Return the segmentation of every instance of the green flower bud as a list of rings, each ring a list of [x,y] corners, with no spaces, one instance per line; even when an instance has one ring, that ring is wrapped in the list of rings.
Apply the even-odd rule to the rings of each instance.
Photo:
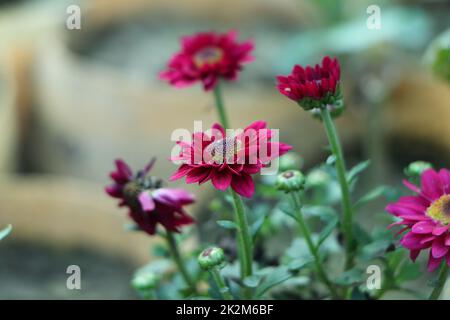
[[[424,161],[416,161],[411,163],[406,167],[404,171],[407,176],[412,178],[416,178],[420,177],[425,170],[433,168],[431,167],[433,166],[429,163]]]
[[[307,187],[322,187],[327,185],[331,182],[331,178],[329,174],[323,170],[319,169],[313,169],[307,176],[306,181]]]
[[[159,283],[160,279],[159,275],[156,274],[152,272],[138,272],[133,278],[131,282],[132,286],[136,289],[139,290],[148,290],[155,289]]]
[[[198,257],[198,262],[201,268],[205,270],[208,270],[212,268],[217,267],[221,268],[224,267],[226,262],[225,259],[224,251],[220,248],[216,247],[212,247],[205,249]]]
[[[303,158],[297,154],[292,152],[290,152],[280,157],[279,162],[279,167],[281,172],[283,172],[289,170],[298,170],[302,168],[303,166]]]
[[[439,77],[448,81],[450,81],[450,29],[449,29],[435,39],[430,46],[427,51],[425,55],[425,61],[433,73]]]
[[[278,175],[276,183],[276,188],[279,190],[284,191],[287,193],[294,191],[298,191],[302,189],[303,189],[305,183],[305,179],[303,174],[300,171],[296,170],[288,170]]]

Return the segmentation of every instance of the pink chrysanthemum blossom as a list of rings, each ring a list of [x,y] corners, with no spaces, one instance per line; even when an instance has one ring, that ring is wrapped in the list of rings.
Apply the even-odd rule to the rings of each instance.
[[[438,172],[432,169],[428,169],[421,174],[421,188],[405,180],[404,184],[418,195],[412,196],[403,196],[396,203],[390,204],[386,207],[387,211],[401,220],[391,225],[404,225],[399,234],[408,231],[402,238],[400,243],[404,247],[410,250],[410,257],[414,262],[422,250],[430,249],[428,265],[428,270],[433,271],[438,267],[444,258],[450,267],[450,170],[442,169]]]
[[[124,161],[119,159],[115,161],[116,169],[109,174],[114,183],[104,189],[111,197],[120,199],[119,206],[124,206],[128,208],[130,218],[137,224],[139,228],[151,235],[155,234],[156,230],[157,224],[161,224],[166,230],[174,232],[180,232],[180,227],[186,225],[192,224],[195,220],[185,212],[183,207],[194,202],[194,196],[182,189],[161,188],[162,181],[148,174],[154,163],[154,159],[142,170],[134,174],[130,168]]]
[[[318,108],[323,108],[328,105],[335,106],[342,104],[342,98],[340,86],[340,68],[339,61],[327,56],[323,58],[321,65],[317,64],[314,67],[310,66],[303,67],[299,65],[295,65],[290,75],[277,77],[277,87],[280,93],[297,102],[300,106],[306,110],[310,110]]]
[[[234,30],[227,33],[216,33],[212,32],[198,33],[190,36],[186,36],[181,39],[181,50],[170,59],[166,70],[160,73],[160,78],[177,87],[185,87],[191,85],[197,81],[201,81],[205,90],[210,90],[214,88],[220,78],[228,80],[236,80],[239,72],[242,68],[244,64],[253,61],[253,57],[249,54],[254,49],[253,41],[247,41],[240,43],[236,41],[237,34]]]
[[[223,191],[230,187],[240,195],[249,198],[254,194],[254,183],[251,175],[258,173],[273,160],[289,151],[292,147],[286,144],[272,141],[273,135],[273,130],[267,129],[265,121],[256,121],[243,130],[235,130],[231,135],[229,130],[225,131],[223,127],[216,123],[211,127],[211,136],[203,132],[193,134],[193,139],[189,142],[178,142],[181,148],[179,156],[170,159],[182,163],[178,170],[172,175],[171,180],[176,180],[186,176],[186,182],[202,184],[210,180],[215,188]]]

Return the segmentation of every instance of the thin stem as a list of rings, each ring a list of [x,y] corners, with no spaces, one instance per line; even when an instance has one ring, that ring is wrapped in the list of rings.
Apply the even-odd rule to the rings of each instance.
[[[447,279],[447,275],[449,267],[447,265],[445,261],[442,261],[442,264],[438,275],[437,284],[435,288],[433,290],[429,297],[429,300],[437,300],[440,296],[442,292]]]
[[[308,248],[314,259],[316,270],[318,275],[320,279],[327,287],[330,291],[331,294],[334,299],[339,299],[339,295],[336,289],[332,283],[329,279],[323,267],[317,248],[313,242],[310,231],[303,217],[301,210],[301,206],[297,198],[295,193],[291,193],[294,207],[297,213],[297,220],[299,224],[301,232],[307,244]]]
[[[210,269],[210,273],[220,292],[224,300],[233,300],[233,296],[231,294],[229,289],[226,285],[224,280],[221,275],[220,272],[217,267]]]
[[[221,124],[226,130],[229,126],[228,118],[226,113],[221,90],[220,83],[217,83],[217,84],[214,89],[215,104],[219,117]]]
[[[345,269],[348,270],[353,266],[354,258],[354,252],[353,219],[353,210],[351,202],[350,191],[346,175],[346,166],[338,134],[328,108],[321,109],[322,118],[326,131],[332,152],[336,159],[335,165],[342,194],[342,206],[343,214],[341,226],[342,227],[342,231],[345,237],[346,257]]]
[[[178,249],[177,243],[175,238],[172,232],[168,231],[167,230],[166,237],[170,253],[182,276],[184,280],[193,293],[197,293],[197,290],[196,285],[192,278],[188,272]]]
[[[232,197],[233,197],[235,212],[235,220],[237,227],[238,235],[238,240],[241,263],[242,268],[241,271],[241,276],[242,282],[246,278],[252,275],[252,260],[253,256],[252,251],[252,240],[249,229],[246,215],[245,215],[243,203],[241,198],[235,191],[231,190]],[[248,289],[245,294],[246,298],[250,298],[250,293]]]

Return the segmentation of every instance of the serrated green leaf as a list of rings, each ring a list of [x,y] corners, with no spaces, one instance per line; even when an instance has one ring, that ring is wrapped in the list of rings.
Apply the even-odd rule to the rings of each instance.
[[[220,227],[227,229],[237,229],[237,226],[235,222],[228,220],[218,220],[217,223]]]
[[[12,230],[12,226],[10,225],[9,224],[6,228],[0,231],[0,240],[4,239],[5,237],[9,235]]]

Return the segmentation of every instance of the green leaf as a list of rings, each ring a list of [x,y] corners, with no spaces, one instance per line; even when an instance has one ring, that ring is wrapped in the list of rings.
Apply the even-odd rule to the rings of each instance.
[[[357,177],[370,166],[370,160],[366,160],[358,164],[351,169],[347,174],[347,180],[349,184],[351,184],[355,182]]]
[[[236,229],[238,228],[235,222],[228,220],[218,220],[217,223],[220,227],[227,229]]]
[[[361,252],[358,257],[363,261],[369,261],[376,258],[385,256],[387,248],[392,244],[391,240],[392,239],[389,238],[385,239],[378,239],[366,245],[362,248]]]
[[[307,265],[309,263],[313,261],[312,255],[311,257],[304,257],[298,258],[293,260],[287,265],[290,271],[297,271],[301,269]]]
[[[330,216],[328,222],[322,230],[319,235],[318,241],[317,242],[316,247],[319,248],[323,243],[332,233],[334,229],[335,229],[339,222],[339,220],[337,216],[333,215],[334,216]]]
[[[12,226],[10,225],[9,224],[6,228],[0,231],[0,240],[4,239],[5,237],[9,235],[12,230]]]
[[[399,284],[417,279],[418,278],[423,274],[420,270],[420,265],[416,263],[407,262],[402,265],[402,266],[399,270],[396,276],[396,282]]]
[[[152,250],[152,254],[156,257],[168,257],[170,256],[170,252],[169,251],[165,246],[160,244],[157,244],[153,246]]]
[[[294,273],[291,272],[287,266],[278,266],[280,267],[273,268],[269,274],[264,278],[262,282],[257,288],[255,294],[256,298],[260,297],[269,290],[274,287],[293,277]]]
[[[246,287],[251,288],[255,288],[261,283],[262,277],[261,275],[255,274],[249,277],[246,277],[243,282]]]
[[[349,286],[359,284],[365,281],[365,275],[364,270],[357,268],[353,268],[343,273],[334,280],[335,283],[339,285],[345,286]]]
[[[334,155],[330,155],[326,160],[326,164],[330,166],[333,166],[335,164],[336,160],[336,156]]]
[[[309,217],[318,217],[321,221],[325,223],[325,225],[320,233],[316,245],[318,249],[327,238],[331,235],[333,231],[339,223],[339,219],[337,213],[333,208],[326,206],[305,206],[302,211]]]
[[[253,238],[255,238],[258,232],[259,231],[266,220],[267,215],[266,217],[265,215],[259,218],[251,225],[250,230],[251,233]]]
[[[279,206],[279,209],[286,214],[294,219],[294,220],[298,221],[297,214],[297,212],[289,205],[284,203]]]
[[[354,231],[355,237],[360,245],[362,245],[370,243],[372,240],[372,238],[368,232],[357,222],[355,222],[354,229]]]
[[[392,188],[391,188],[387,186],[378,186],[359,199],[354,205],[355,209],[357,209],[374,200],[382,196],[387,196],[392,192]]]

